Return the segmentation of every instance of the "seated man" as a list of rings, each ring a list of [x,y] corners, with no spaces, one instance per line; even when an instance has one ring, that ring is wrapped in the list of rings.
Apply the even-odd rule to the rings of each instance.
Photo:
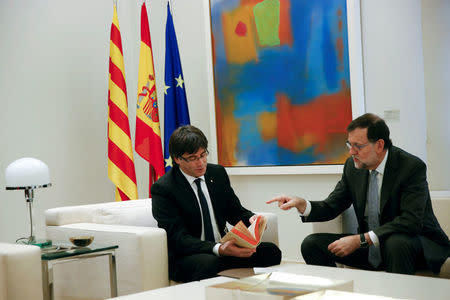
[[[323,201],[310,201],[294,196],[278,196],[266,203],[277,202],[281,209],[287,210],[295,207],[301,215],[304,222],[327,221],[333,219],[353,204],[359,227],[356,235],[346,233],[342,234],[320,233],[310,235],[304,239],[301,248],[303,257],[308,264],[328,266],[336,266],[336,262],[356,267],[372,270],[384,270],[397,273],[412,274],[419,268],[427,267],[438,274],[440,267],[450,254],[450,244],[448,238],[440,226],[433,212],[426,177],[426,165],[418,158],[392,145],[389,129],[384,121],[374,114],[365,114],[351,122],[347,128],[348,135],[347,146],[351,156],[345,163],[342,177],[331,194]]]
[[[243,207],[232,189],[228,176],[221,165],[207,164],[208,149],[208,141],[202,132],[196,127],[188,125],[180,127],[173,132],[169,142],[169,152],[174,164],[173,168],[152,185],[151,189],[152,199],[152,211],[159,227],[166,230],[168,240],[169,274],[170,279],[183,282],[193,281],[213,277],[219,272],[229,268],[263,267],[280,264],[281,258],[281,252],[275,244],[262,242],[255,250],[236,246],[233,239],[222,244],[218,242],[226,232],[225,222],[235,225],[241,220],[248,226],[256,219],[256,215]]]

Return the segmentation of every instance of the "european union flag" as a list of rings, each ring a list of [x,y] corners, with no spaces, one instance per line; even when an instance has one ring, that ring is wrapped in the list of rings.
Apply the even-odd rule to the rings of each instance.
[[[169,1],[167,7],[166,38],[165,65],[165,85],[164,98],[165,102],[164,111],[164,149],[165,169],[166,173],[172,166],[172,161],[169,154],[168,147],[170,137],[174,130],[180,126],[190,124],[189,112],[188,109],[183,76],[179,55],[176,36],[174,28],[172,16],[170,10]]]

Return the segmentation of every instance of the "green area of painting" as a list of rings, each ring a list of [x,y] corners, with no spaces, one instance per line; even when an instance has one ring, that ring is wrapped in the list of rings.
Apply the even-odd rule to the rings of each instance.
[[[280,18],[279,20],[280,12],[280,0],[266,0],[255,5],[253,10],[255,21],[259,42],[263,46],[275,46],[280,44],[279,34]]]

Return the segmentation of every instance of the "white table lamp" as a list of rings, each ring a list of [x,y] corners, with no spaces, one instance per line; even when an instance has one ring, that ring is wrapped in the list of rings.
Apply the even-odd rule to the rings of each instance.
[[[52,243],[49,241],[37,241],[34,234],[33,215],[33,207],[34,189],[39,188],[43,188],[51,186],[48,166],[40,160],[33,158],[26,157],[17,160],[8,165],[5,171],[6,190],[24,190],[25,194],[25,198],[27,203],[30,221],[30,236],[27,238],[21,238],[16,241],[17,243],[33,244],[41,246],[45,246]]]

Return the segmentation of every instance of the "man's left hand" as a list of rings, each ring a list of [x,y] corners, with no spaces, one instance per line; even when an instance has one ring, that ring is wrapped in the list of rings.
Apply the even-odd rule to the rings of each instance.
[[[344,257],[352,253],[357,249],[360,247],[360,239],[359,235],[353,235],[349,236],[343,237],[338,240],[335,241],[328,246],[328,250],[334,254],[339,257]]]

